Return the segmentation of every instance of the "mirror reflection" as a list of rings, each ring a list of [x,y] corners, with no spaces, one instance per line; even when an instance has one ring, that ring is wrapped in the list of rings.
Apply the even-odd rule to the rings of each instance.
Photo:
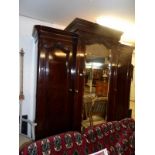
[[[92,45],[87,45],[86,48],[85,77],[85,83],[83,101],[83,116],[82,127],[86,127],[94,125],[105,122],[106,121],[106,117],[108,100],[109,83],[110,67],[110,49],[108,49],[102,44],[94,44]]]

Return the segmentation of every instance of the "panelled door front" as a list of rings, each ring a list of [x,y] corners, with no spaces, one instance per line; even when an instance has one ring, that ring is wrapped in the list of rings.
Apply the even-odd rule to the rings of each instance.
[[[39,62],[37,92],[36,120],[37,124],[36,131],[36,135],[37,139],[45,137],[66,131],[72,130],[73,126],[73,122],[74,102],[74,92],[72,91],[74,88],[74,79],[75,79],[73,71],[75,67],[75,52],[76,54],[74,40],[72,37],[63,38],[63,36],[59,39],[55,39],[55,35],[51,36],[50,34],[50,38],[42,38],[40,42],[40,47]]]

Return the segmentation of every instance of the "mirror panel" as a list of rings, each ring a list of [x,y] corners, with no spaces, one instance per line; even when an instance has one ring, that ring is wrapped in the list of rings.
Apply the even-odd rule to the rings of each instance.
[[[111,67],[110,59],[111,55],[111,50],[106,48],[103,44],[93,44],[91,45],[87,45],[86,48],[85,70],[85,84],[84,88],[83,105],[84,112],[82,125],[85,127],[99,123],[102,123],[99,120],[106,121],[107,115],[108,94],[109,88],[110,66]],[[95,121],[97,120],[100,122]]]
[[[84,93],[85,95],[88,94],[96,96],[102,96],[107,97],[108,95],[108,89],[109,73],[110,61],[109,63],[110,55],[110,50],[106,48],[103,44],[94,44],[92,45],[87,45],[86,48],[86,54],[85,71],[86,75],[85,76],[85,88]]]

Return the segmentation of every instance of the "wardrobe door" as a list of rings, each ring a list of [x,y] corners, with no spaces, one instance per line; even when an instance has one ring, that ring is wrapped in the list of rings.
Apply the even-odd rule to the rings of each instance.
[[[111,52],[111,61],[110,74],[110,78],[109,93],[108,100],[109,102],[107,110],[107,121],[111,121],[116,120],[116,114],[117,116],[116,109],[118,105],[117,99],[118,91],[118,85],[117,81],[118,77],[118,67],[119,55],[120,55],[118,50],[117,49],[117,45],[116,45],[112,47]]]
[[[118,86],[117,101],[118,102],[116,110],[116,120],[119,120],[127,117],[131,117],[130,110],[129,112],[130,101],[129,103],[130,99],[130,87],[133,68],[133,66],[132,65],[126,66],[128,65],[120,67],[118,69],[118,77],[117,82]]]
[[[130,103],[130,90],[131,80],[133,72],[133,66],[131,65],[131,61],[132,57],[133,47],[131,47],[124,45],[119,45],[118,49],[119,51],[118,67],[117,74],[117,98],[116,115],[116,120],[118,120],[122,119],[126,117],[131,117],[130,110],[129,111]]]
[[[67,36],[61,33],[61,36],[62,37],[56,37],[59,35],[58,32],[52,34],[50,31],[50,35],[46,36],[43,35],[39,37],[39,43],[38,48],[39,46],[38,69],[37,94],[36,103],[36,121],[37,125],[36,130],[36,139],[42,138],[63,132],[68,131],[73,129],[73,113],[75,112],[74,107],[74,90],[74,85],[75,75],[74,71],[75,69],[76,41],[76,37],[74,38],[71,36]]]
[[[133,48],[130,47],[125,45],[120,45],[118,44],[117,46],[113,47],[112,52],[112,57],[111,61],[112,65],[111,67],[110,84],[109,97],[108,112],[108,116],[107,120],[110,121],[116,120],[120,120],[127,117],[132,117],[128,114],[130,113],[129,106],[130,88],[131,81],[132,75],[133,66],[131,65],[131,61]]]
[[[73,98],[73,95],[71,91],[69,91],[73,89],[71,74],[70,75],[71,67],[71,60],[70,55],[72,55],[72,50],[67,47],[68,48],[66,51],[65,47],[66,48],[64,44],[60,45],[56,43],[55,42],[51,48],[47,50],[47,55],[46,68],[47,72],[46,81],[46,102],[47,106],[46,111],[46,118],[47,116],[46,122],[47,128],[50,133],[51,131],[51,134],[69,130],[73,129],[72,128],[72,120],[71,122],[73,107],[74,102]]]

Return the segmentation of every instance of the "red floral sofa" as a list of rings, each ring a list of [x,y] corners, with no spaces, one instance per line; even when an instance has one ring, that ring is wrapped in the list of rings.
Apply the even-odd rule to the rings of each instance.
[[[130,118],[127,118],[120,121],[114,121],[105,123],[91,127],[86,128],[83,134],[85,137],[89,142],[89,149],[91,149],[90,152],[96,152],[100,150],[105,148],[108,150],[108,154],[111,155],[134,155],[135,153],[135,122],[134,120]]]
[[[27,145],[20,150],[20,155],[88,155],[86,154],[90,153],[88,147],[88,142],[87,142],[85,137],[78,132],[70,131],[68,132],[56,135],[40,140],[39,140],[28,145]]]
[[[24,146],[19,152],[20,155],[87,155],[93,153],[102,149],[107,148],[108,152],[109,155],[134,155],[135,153],[135,149],[134,145],[135,139],[135,122],[132,118],[127,118],[120,121],[114,121],[105,123],[91,127],[86,128],[82,133],[77,132],[75,131],[71,131],[52,136],[41,140],[36,141],[30,144]]]

